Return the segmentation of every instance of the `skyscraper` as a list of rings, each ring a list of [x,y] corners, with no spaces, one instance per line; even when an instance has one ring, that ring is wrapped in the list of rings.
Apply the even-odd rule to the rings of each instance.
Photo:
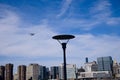
[[[5,66],[0,66],[0,80],[4,80],[5,76]]]
[[[13,80],[13,64],[9,63],[10,64],[6,64],[5,67],[5,80]]]
[[[25,65],[22,65],[18,66],[18,80],[26,80],[26,66]]]
[[[57,66],[53,66],[52,68],[51,66],[50,76],[51,74],[51,79],[57,79],[59,74],[59,67]]]
[[[66,65],[67,69],[67,79],[72,79],[76,78],[76,73],[75,75],[76,71],[76,65],[74,64],[68,64]],[[64,75],[63,77],[63,65],[62,63],[59,67],[59,79],[63,79]]]
[[[112,65],[113,67],[113,61],[111,56],[107,56],[109,57],[101,57],[97,58],[98,66],[98,70],[101,71],[113,71]]]
[[[35,80],[39,80],[40,70],[40,66],[37,64],[30,64],[27,68],[26,76],[26,80],[32,80],[30,79]]]
[[[40,66],[40,72],[39,79],[42,80],[48,80],[49,76],[49,69],[45,67],[47,66]]]

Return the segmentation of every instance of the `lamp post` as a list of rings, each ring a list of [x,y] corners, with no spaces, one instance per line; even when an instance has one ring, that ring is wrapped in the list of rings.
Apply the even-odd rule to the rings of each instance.
[[[55,35],[57,36],[53,36],[52,38],[58,40],[58,42],[62,45],[63,53],[63,57],[64,69],[63,68],[64,72],[64,80],[67,80],[67,76],[66,65],[66,46],[70,39],[72,39],[76,37],[72,35]],[[66,42],[61,42],[64,41]]]

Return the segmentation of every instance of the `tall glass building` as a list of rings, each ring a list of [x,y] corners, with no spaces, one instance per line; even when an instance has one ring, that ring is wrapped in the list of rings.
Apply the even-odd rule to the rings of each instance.
[[[111,56],[106,56],[108,57],[101,57],[97,58],[98,66],[98,71],[113,71],[112,65],[113,67],[113,61]]]
[[[75,75],[76,71],[76,65],[74,64],[68,64],[66,65],[67,71],[67,78],[68,80],[72,80],[76,78],[76,73]],[[62,80],[63,80],[63,76],[64,78],[63,73],[63,65],[62,63],[59,67],[59,79]]]
[[[47,66],[42,66],[41,64],[40,69],[40,71],[39,80],[48,80],[49,76],[49,68],[45,67]]]
[[[57,66],[52,66],[51,69],[50,76],[51,74],[51,79],[57,79],[59,75],[59,67]]]

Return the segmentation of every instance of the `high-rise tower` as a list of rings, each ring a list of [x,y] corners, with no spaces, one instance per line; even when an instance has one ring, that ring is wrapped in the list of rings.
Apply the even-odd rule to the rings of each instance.
[[[4,79],[5,77],[5,66],[0,66],[0,80],[6,80]]]
[[[109,57],[101,57],[97,58],[98,66],[98,70],[101,71],[113,71],[112,65],[113,67],[113,61],[111,56],[107,56]]]
[[[48,68],[45,66],[40,65],[40,72],[39,79],[42,80],[48,80],[49,76],[49,68]]]
[[[59,67],[57,66],[52,66],[51,69],[51,73],[50,71],[51,77],[51,79],[57,79],[59,74]]]
[[[39,79],[40,71],[40,66],[37,64],[30,64],[27,68],[26,76],[26,80],[38,80]]]
[[[10,64],[6,64],[5,67],[5,80],[13,80],[13,64],[9,63]]]
[[[18,66],[18,80],[26,80],[26,66],[25,65],[22,65]]]
[[[72,79],[76,78],[76,65],[74,64],[67,64],[66,68],[67,66],[67,79],[70,80],[74,80]],[[63,65],[62,63],[59,67],[59,79],[61,80],[62,79],[63,80],[64,75],[63,72],[63,68],[64,70]]]

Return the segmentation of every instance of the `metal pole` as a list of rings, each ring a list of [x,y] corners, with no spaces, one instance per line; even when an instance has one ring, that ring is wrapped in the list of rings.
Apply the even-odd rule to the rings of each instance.
[[[64,63],[63,67],[64,65],[64,70],[63,68],[64,72],[64,80],[67,80],[67,76],[66,67],[66,44],[68,43],[62,43],[63,53]]]

